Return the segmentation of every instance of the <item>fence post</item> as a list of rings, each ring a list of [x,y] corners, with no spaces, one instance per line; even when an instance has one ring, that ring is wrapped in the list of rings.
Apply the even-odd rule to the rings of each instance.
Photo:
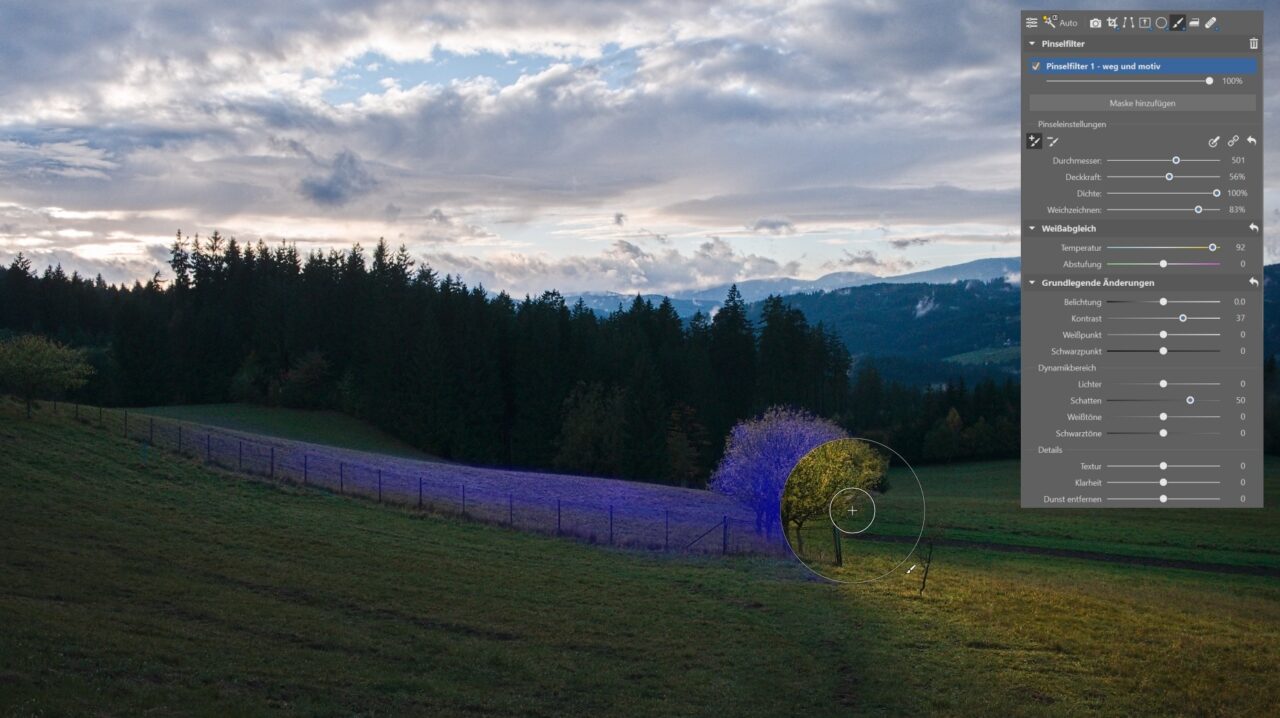
[[[729,527],[727,514],[723,518],[722,549],[722,554],[728,554],[728,545]]]
[[[921,579],[921,585],[919,591],[919,595],[922,596],[927,584],[927,579],[932,560],[933,546],[933,541],[930,539],[928,546],[928,552],[924,562],[925,566]]]
[[[664,552],[669,551],[669,527],[670,521],[669,510],[664,510]]]
[[[238,471],[243,471],[243,441],[238,439]]]
[[[462,509],[462,513],[465,517],[466,513],[466,495],[465,484],[461,484]]]
[[[509,492],[509,525],[513,525],[513,495]]]
[[[155,445],[154,438],[154,430],[155,426],[154,417],[149,417],[149,432],[148,441],[149,445],[153,446]]]
[[[275,448],[273,445],[270,449],[270,478],[273,479],[275,478]]]
[[[613,546],[614,540],[614,525],[613,506],[612,503],[609,507],[609,544]]]
[[[422,477],[419,477],[418,484],[418,509],[421,510],[423,506],[423,481]]]
[[[833,523],[832,530],[833,542],[834,546],[835,562],[835,566],[843,566],[841,535],[837,527]]]
[[[556,534],[561,536],[561,499],[557,496],[557,525]]]
[[[382,500],[382,470],[379,468],[377,471],[377,500],[380,504]]]
[[[99,424],[103,424],[103,408],[101,405],[98,407],[99,411],[98,414],[98,418]]]
[[[206,464],[211,463],[211,433],[207,432],[206,435]]]
[[[303,479],[304,486],[308,484],[308,455],[304,453],[304,457],[303,458],[304,462],[304,466]]]
[[[126,408],[124,411],[124,436],[127,440],[129,438],[128,423],[128,412]]]
[[[340,495],[344,495],[344,484],[345,464],[342,462],[340,462]]]
[[[78,420],[80,419],[80,406],[77,401],[74,406],[74,411],[75,419]]]
[[[178,423],[177,430],[177,440],[178,446],[177,451],[181,455],[183,446],[182,425]]]

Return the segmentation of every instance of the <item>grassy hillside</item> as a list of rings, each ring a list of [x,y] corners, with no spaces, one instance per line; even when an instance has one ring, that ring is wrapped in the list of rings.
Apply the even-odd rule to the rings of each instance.
[[[0,412],[0,625],[0,714],[312,714],[577,715],[982,714],[1264,714],[1280,699],[1274,667],[1280,658],[1280,589],[1274,580],[939,549],[923,599],[913,574],[862,587],[840,587],[810,580],[792,564],[762,559],[698,560],[609,550],[432,516],[420,516],[320,492],[239,479],[45,413],[28,423],[6,402]]]
[[[413,459],[432,459],[429,455],[361,420],[333,411],[319,411],[266,407],[247,404],[209,404],[151,407],[137,411],[141,413],[284,439],[309,442],[341,448],[378,453]]]

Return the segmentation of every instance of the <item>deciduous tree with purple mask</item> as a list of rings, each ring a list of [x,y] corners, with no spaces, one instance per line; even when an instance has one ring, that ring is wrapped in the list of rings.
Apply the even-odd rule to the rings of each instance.
[[[803,411],[787,407],[772,407],[758,417],[740,422],[731,430],[723,457],[712,476],[709,488],[736,499],[755,512],[755,533],[772,537],[781,525],[779,509],[782,491],[790,471],[803,456],[816,447],[828,441],[847,437],[847,433],[834,423]]]

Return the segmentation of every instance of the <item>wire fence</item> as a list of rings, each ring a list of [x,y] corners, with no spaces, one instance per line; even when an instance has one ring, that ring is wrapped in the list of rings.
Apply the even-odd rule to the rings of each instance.
[[[476,468],[414,461],[414,467],[380,465],[354,457],[355,452],[290,442],[255,439],[231,431],[123,410],[54,402],[54,413],[67,415],[151,447],[198,459],[209,465],[243,474],[332,491],[338,494],[435,513],[460,515],[469,519],[526,531],[572,538],[598,544],[654,551],[707,554],[754,554],[783,555],[788,551],[781,537],[756,534],[753,520],[725,512],[724,506],[691,507],[678,505],[663,508],[626,501],[611,503],[584,501],[518,486],[506,491],[496,490],[492,481],[480,482],[459,474],[476,473]]]

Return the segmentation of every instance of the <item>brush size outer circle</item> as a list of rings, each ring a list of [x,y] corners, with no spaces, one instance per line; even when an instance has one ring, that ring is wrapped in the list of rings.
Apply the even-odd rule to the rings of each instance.
[[[887,571],[871,578],[856,580],[844,580],[832,578],[816,570],[803,560],[792,544],[784,527],[782,534],[788,548],[799,563],[816,576],[830,582],[851,585],[870,583],[883,579],[898,570],[915,553],[923,536],[927,518],[927,502],[921,481],[911,464],[896,450],[881,442],[863,437],[849,437],[825,442],[807,452],[792,468],[789,477],[796,467],[821,447],[831,443],[851,440],[864,442],[886,450],[899,460],[907,468],[914,480],[919,493],[921,510],[920,527],[911,548],[901,560]],[[782,493],[785,494],[785,485]]]

